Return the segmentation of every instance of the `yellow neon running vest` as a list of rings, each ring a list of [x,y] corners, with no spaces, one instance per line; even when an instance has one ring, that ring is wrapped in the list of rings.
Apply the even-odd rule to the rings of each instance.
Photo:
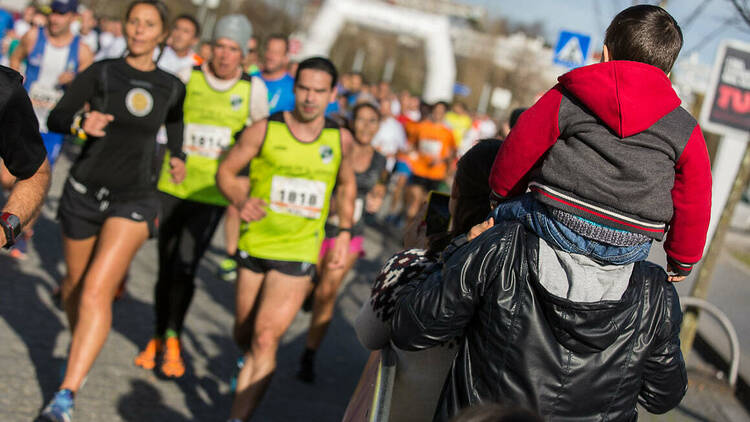
[[[279,112],[269,118],[267,130],[260,152],[250,163],[250,196],[263,199],[268,204],[266,216],[261,220],[241,225],[239,249],[256,258],[273,260],[317,263],[320,246],[324,238],[324,226],[329,210],[330,199],[337,177],[342,157],[340,130],[335,123],[326,119],[325,127],[314,142],[302,142],[295,138],[284,121],[284,112]]]
[[[169,152],[165,156],[158,185],[159,190],[179,198],[214,205],[227,206],[228,202],[216,187],[215,177],[219,163],[227,151],[235,143],[235,136],[247,125],[251,91],[251,77],[245,74],[227,91],[217,91],[209,85],[200,66],[195,66],[186,87],[186,95],[183,106],[184,134],[183,151],[187,155],[186,166],[186,177],[181,184],[172,184],[169,172]]]

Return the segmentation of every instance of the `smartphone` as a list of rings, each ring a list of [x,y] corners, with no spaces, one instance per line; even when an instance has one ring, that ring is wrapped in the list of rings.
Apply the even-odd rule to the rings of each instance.
[[[429,236],[438,233],[444,232],[448,230],[451,217],[449,207],[449,195],[435,191],[430,191],[428,198],[428,205],[424,220],[426,224],[426,235]]]

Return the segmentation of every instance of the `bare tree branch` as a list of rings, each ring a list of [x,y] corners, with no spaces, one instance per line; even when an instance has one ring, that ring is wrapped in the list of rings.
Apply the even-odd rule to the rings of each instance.
[[[747,0],[730,0],[732,4],[740,15],[745,24],[747,24],[750,28],[750,7]]]

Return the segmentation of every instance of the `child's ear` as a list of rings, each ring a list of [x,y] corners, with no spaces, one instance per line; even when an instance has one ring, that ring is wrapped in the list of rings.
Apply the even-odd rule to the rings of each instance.
[[[604,46],[603,44],[602,51],[601,62],[603,63],[612,60],[611,54],[606,44]]]

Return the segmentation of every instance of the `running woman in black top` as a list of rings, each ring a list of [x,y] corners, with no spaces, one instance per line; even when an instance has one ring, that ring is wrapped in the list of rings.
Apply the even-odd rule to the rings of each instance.
[[[62,287],[64,305],[73,334],[65,375],[59,390],[42,413],[43,418],[53,421],[70,421],[73,407],[73,395],[80,387],[103,345],[111,326],[111,305],[119,284],[136,252],[149,236],[154,234],[158,207],[152,171],[157,132],[162,124],[166,125],[171,153],[171,176],[176,184],[185,177],[184,156],[182,152],[182,105],[186,88],[177,78],[157,68],[153,60],[154,50],[166,38],[168,26],[167,9],[160,1],[136,0],[128,8],[125,25],[128,54],[124,59],[107,60],[96,63],[78,76],[48,118],[48,127],[55,132],[71,131],[86,139],[83,151],[73,166],[60,202],[59,212],[67,272]],[[87,103],[89,111],[83,113]]]

